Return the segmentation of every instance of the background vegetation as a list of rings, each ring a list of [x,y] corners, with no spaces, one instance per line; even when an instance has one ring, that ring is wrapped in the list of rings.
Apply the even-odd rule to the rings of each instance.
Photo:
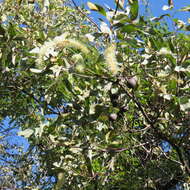
[[[77,6],[74,1],[45,1],[21,0],[15,1],[7,0],[0,4],[0,16],[1,20],[0,29],[0,94],[0,106],[1,128],[0,147],[1,187],[7,189],[84,189],[121,190],[154,189],[167,190],[181,186],[187,189],[190,181],[190,102],[189,98],[190,78],[190,25],[167,14],[156,17],[142,16],[139,12],[140,5],[148,2],[139,0],[115,1],[115,10],[89,2],[87,4],[90,10],[104,16],[104,20],[98,26],[89,16],[89,11]],[[27,138],[30,145],[27,150],[23,150],[18,143],[11,145],[7,142],[7,138],[10,134],[11,130],[20,127],[19,135]],[[175,5],[172,0],[168,0],[164,9],[172,9]],[[165,17],[169,18],[172,23],[172,29],[166,24]],[[180,11],[190,11],[190,6],[180,8]]]

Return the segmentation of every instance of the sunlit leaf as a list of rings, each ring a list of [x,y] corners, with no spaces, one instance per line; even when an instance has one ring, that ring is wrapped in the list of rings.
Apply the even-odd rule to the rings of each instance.
[[[187,7],[184,7],[178,10],[181,11],[190,11],[190,6],[185,6]]]
[[[100,27],[102,33],[111,35],[112,33],[110,29],[106,23],[105,22],[101,22]]]
[[[70,148],[70,150],[72,153],[79,154],[82,150],[83,149],[79,148],[75,147],[77,148]]]
[[[42,73],[43,71],[43,70],[32,68],[30,68],[30,71],[34,73]]]
[[[177,72],[185,72],[186,70],[186,69],[180,66],[176,66],[174,70]]]
[[[115,0],[115,7],[109,7],[103,0],[99,6],[93,1],[87,3],[89,9],[85,11],[85,6],[78,8],[78,2],[72,1],[72,5],[66,1],[36,1],[32,4],[28,4],[29,1],[23,1],[19,6],[13,1],[7,0],[1,3],[0,48],[1,71],[0,76],[0,116],[1,120],[0,157],[5,158],[6,165],[1,164],[1,184],[5,184],[2,179],[6,179],[10,182],[1,187],[10,189],[16,184],[21,189],[113,189],[128,189],[132,190],[145,189],[166,189],[187,181],[188,163],[189,157],[188,148],[188,134],[190,107],[189,97],[190,79],[190,53],[189,20],[180,20],[179,14],[163,14],[154,18],[154,11],[150,19],[148,11],[152,2],[136,0]],[[24,130],[17,133],[28,139],[30,145],[29,149],[23,152],[5,149],[9,144],[8,133],[15,127]],[[91,18],[90,11],[95,11],[105,16],[99,20]],[[164,10],[170,9],[175,5],[173,0],[166,0]],[[138,87],[136,91],[130,83],[138,80]],[[171,148],[166,151],[164,145],[171,144]],[[188,6],[181,9],[185,11],[190,11]],[[12,123],[3,122],[9,117]],[[13,143],[18,143],[13,137]],[[172,28],[170,21],[175,24]],[[1,142],[8,139],[7,143]],[[174,180],[175,184],[171,184]]]
[[[190,101],[187,97],[186,99],[181,99],[180,102],[180,109],[183,111],[190,110]]]
[[[22,137],[29,138],[34,132],[34,130],[30,129],[26,129],[23,131],[19,131],[17,134],[20,136],[24,136]]]
[[[138,0],[131,0],[129,1],[130,7],[130,18],[132,21],[136,19],[137,19],[138,15],[139,7]]]
[[[39,53],[40,49],[41,48],[37,47],[33,49],[29,52],[32,53],[37,53],[35,54]]]
[[[166,55],[171,54],[171,52],[168,48],[162,47],[157,54],[160,55]]]
[[[106,16],[106,12],[103,7],[99,6],[101,5],[95,4],[93,3],[88,1],[87,4],[90,9],[94,11],[96,11],[100,13],[105,16]]]
[[[138,29],[135,25],[131,24],[127,24],[129,25],[124,25],[126,26],[121,27],[121,31],[123,32],[130,33],[137,31]]]
[[[95,38],[95,36],[93,36],[93,35],[89,33],[90,34],[85,34],[86,38],[87,37],[90,42],[94,42]]]
[[[123,9],[124,7],[125,0],[115,0],[116,6],[118,3],[119,8]]]
[[[158,21],[165,17],[166,16],[170,17],[170,15],[169,14],[165,14],[158,17],[154,17],[150,19],[153,21]]]

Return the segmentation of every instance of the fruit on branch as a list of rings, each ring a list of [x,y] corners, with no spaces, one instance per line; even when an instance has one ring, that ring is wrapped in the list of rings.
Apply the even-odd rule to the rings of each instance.
[[[115,121],[117,118],[117,114],[115,113],[111,113],[109,116],[110,121]]]
[[[138,80],[136,76],[134,76],[132,77],[127,80],[127,84],[128,88],[134,89],[137,88],[138,84]]]

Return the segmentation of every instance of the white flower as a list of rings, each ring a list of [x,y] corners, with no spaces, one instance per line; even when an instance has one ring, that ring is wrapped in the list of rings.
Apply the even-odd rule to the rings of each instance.
[[[61,35],[56,37],[52,40],[44,43],[39,49],[37,48],[33,48],[35,49],[31,50],[31,53],[38,53],[38,56],[37,63],[41,64],[44,60],[47,60],[50,56],[56,57],[58,54],[58,52],[54,50],[59,50],[64,48],[69,47],[73,48],[78,49],[83,53],[86,55],[90,54],[88,53],[90,52],[88,47],[86,47],[86,45],[81,42],[74,39],[66,39],[66,38],[68,35],[68,33],[65,33]]]

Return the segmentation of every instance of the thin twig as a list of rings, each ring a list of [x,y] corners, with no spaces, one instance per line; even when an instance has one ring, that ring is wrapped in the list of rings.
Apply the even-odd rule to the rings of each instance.
[[[101,33],[101,29],[100,28],[94,20],[92,19],[78,7],[74,0],[71,0],[77,10],[91,22]]]
[[[114,14],[113,19],[114,19],[117,13],[119,5],[120,0],[117,0],[116,8]]]
[[[20,90],[25,94],[29,96],[37,102],[40,106],[42,109],[41,102],[41,101],[37,99],[34,95],[29,93],[23,89]],[[52,112],[52,114],[60,115],[59,114],[59,113],[55,111],[51,108],[47,106],[47,109]]]
[[[141,104],[134,95],[130,94],[126,88],[120,83],[119,82],[120,87],[126,92],[127,96],[131,98],[135,103],[145,118],[149,125],[150,123],[152,126],[152,121],[151,120],[146,113],[141,105]]]

